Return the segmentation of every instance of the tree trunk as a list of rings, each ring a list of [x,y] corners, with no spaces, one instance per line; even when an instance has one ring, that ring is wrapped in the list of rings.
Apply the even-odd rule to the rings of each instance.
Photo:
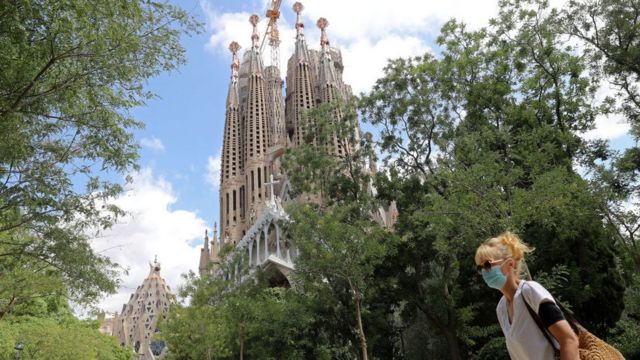
[[[444,332],[448,347],[450,351],[450,356],[451,360],[462,360],[459,347],[458,340],[456,336],[455,331],[454,329],[446,328]]]
[[[353,289],[352,290],[354,294],[353,298],[356,311],[356,318],[358,329],[358,333],[361,347],[362,357],[363,360],[368,360],[368,355],[367,344],[362,322],[361,315],[360,298],[360,294],[357,290]]]
[[[243,355],[244,349],[244,330],[241,326],[239,329],[240,354],[239,355],[240,360],[244,360],[243,359],[244,353]]]

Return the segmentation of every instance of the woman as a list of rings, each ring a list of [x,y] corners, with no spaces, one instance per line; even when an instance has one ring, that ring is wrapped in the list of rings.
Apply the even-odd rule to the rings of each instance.
[[[554,360],[554,349],[541,331],[525,304],[525,300],[538,315],[560,352],[560,360],[579,360],[578,339],[551,295],[546,289],[536,282],[532,281],[524,281],[520,279],[525,254],[534,251],[511,232],[506,232],[496,237],[489,239],[477,249],[475,259],[478,269],[487,285],[501,291],[503,295],[499,302],[496,310],[498,319],[505,337],[507,348],[511,358],[517,360]]]

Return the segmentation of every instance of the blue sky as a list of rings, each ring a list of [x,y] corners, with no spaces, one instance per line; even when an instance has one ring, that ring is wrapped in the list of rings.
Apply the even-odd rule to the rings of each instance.
[[[231,56],[226,47],[231,40],[237,40],[246,50],[250,42],[251,27],[248,20],[250,14],[257,13],[261,18],[259,33],[264,34],[264,14],[270,1],[235,1],[190,0],[173,2],[191,13],[205,25],[203,33],[183,38],[182,43],[186,50],[187,64],[172,73],[164,74],[150,80],[147,88],[160,97],[148,102],[147,106],[135,109],[132,114],[147,125],[134,134],[141,145],[140,172],[132,174],[135,181],[127,187],[127,192],[113,201],[131,214],[94,241],[93,247],[130,270],[117,294],[104,299],[99,306],[109,311],[117,311],[148,272],[147,261],[157,255],[163,266],[162,274],[174,289],[181,284],[180,274],[197,268],[204,229],[211,229],[218,218],[219,199],[216,184],[219,179],[219,153],[222,143],[225,103],[230,71]],[[436,53],[434,41],[442,24],[453,16],[460,19],[473,28],[484,26],[497,11],[497,0],[397,0],[390,2],[359,0],[304,0],[303,20],[308,43],[314,48],[319,48],[319,31],[315,25],[316,18],[323,16],[329,19],[328,35],[332,45],[341,48],[345,64],[344,81],[352,85],[355,93],[366,91],[381,74],[388,58],[420,55],[428,51]],[[293,0],[284,0],[281,9],[281,69],[292,52],[295,16],[291,8]],[[628,127],[611,119],[601,119],[596,130],[585,136],[608,138],[616,148],[626,147],[632,142],[626,134]]]
[[[198,212],[200,216],[212,222],[218,206],[215,190],[206,183],[207,165],[208,157],[215,155],[222,143],[221,131],[224,119],[224,103],[226,95],[229,68],[226,60],[204,49],[210,34],[206,32],[189,37],[185,35],[182,40],[188,62],[177,70],[150,80],[149,89],[158,95],[158,99],[149,102],[146,107],[136,109],[132,115],[145,122],[146,128],[136,133],[138,140],[155,139],[162,144],[163,149],[142,145],[140,165],[153,169],[155,176],[161,176],[172,183],[179,198],[173,207],[190,209]],[[191,6],[181,5],[186,9],[191,9],[192,13],[201,21],[206,21],[202,9],[196,1],[190,1]]]

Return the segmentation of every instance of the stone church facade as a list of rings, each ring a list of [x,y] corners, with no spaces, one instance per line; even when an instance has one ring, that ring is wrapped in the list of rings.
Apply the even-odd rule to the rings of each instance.
[[[290,185],[281,167],[281,158],[287,148],[297,147],[305,141],[305,132],[312,120],[306,118],[306,113],[317,105],[341,100],[348,101],[352,94],[351,87],[343,82],[344,66],[341,51],[331,46],[326,31],[328,21],[321,17],[316,24],[321,29],[320,50],[310,48],[304,33],[304,25],[300,15],[303,8],[300,3],[295,3],[293,9],[297,16],[295,27],[296,33],[294,52],[287,61],[286,82],[282,79],[277,63],[264,67],[260,50],[260,38],[257,32],[258,16],[252,15],[249,21],[253,26],[252,47],[244,52],[241,62],[238,54],[239,46],[235,41],[228,46],[232,54],[231,75],[227,96],[221,160],[220,204],[220,234],[215,228],[212,240],[206,233],[199,264],[200,276],[206,275],[220,263],[219,250],[226,244],[232,244],[248,253],[249,267],[261,266],[265,268],[271,267],[286,278],[289,272],[293,270],[297,250],[294,243],[286,237],[279,225],[279,221],[288,218],[281,202],[293,201],[289,195]],[[373,214],[375,220],[390,227],[395,218],[395,203],[388,209],[383,209]],[[335,137],[333,147],[336,154],[341,156],[347,149],[342,148],[344,142]],[[360,139],[359,124],[355,123],[353,129],[355,138]],[[343,121],[341,114],[335,113],[335,121]]]
[[[120,314],[116,313],[112,321],[112,335],[116,337],[122,346],[128,345],[132,347],[139,360],[150,360],[163,358],[167,350],[163,342],[152,337],[157,331],[158,319],[168,312],[170,305],[176,302],[176,298],[165,281],[160,275],[161,266],[157,259],[150,264],[150,271],[147,277],[131,296],[127,304],[123,304]]]

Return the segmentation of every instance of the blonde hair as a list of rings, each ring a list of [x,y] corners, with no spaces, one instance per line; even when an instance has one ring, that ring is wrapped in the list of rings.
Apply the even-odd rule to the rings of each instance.
[[[533,251],[535,249],[522,242],[521,240],[517,235],[509,231],[507,231],[499,235],[486,241],[478,247],[475,257],[475,261],[477,265],[482,265],[485,261],[490,260],[495,261],[510,258],[516,262],[517,275],[521,275],[523,272],[524,255]]]

